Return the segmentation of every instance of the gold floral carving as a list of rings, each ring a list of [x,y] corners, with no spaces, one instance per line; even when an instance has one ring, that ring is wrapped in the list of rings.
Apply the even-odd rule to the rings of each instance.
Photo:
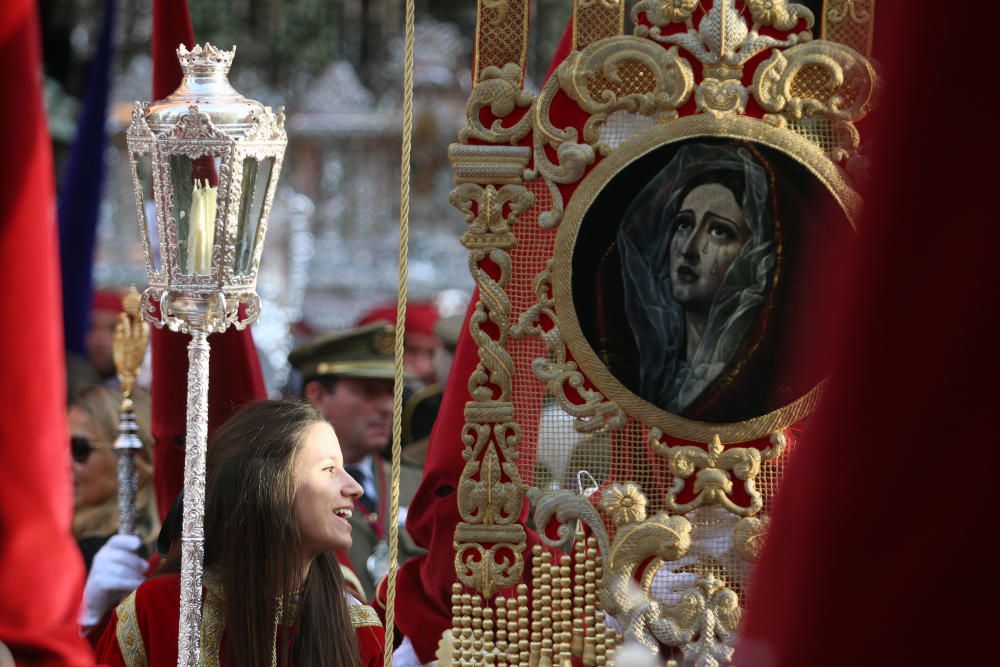
[[[597,582],[601,603],[606,611],[617,620],[626,636],[657,652],[661,643],[681,647],[686,657],[699,665],[717,665],[728,662],[732,656],[731,645],[740,617],[739,597],[723,581],[710,572],[701,573],[694,587],[682,592],[677,604],[669,605],[653,596],[653,584],[657,574],[668,563],[682,559],[691,548],[691,524],[684,516],[659,513],[651,517],[646,516],[646,499],[637,483],[610,485],[603,493],[602,507],[617,525],[614,540],[610,540],[605,525],[587,498],[565,490],[545,491],[535,488],[529,489],[528,494],[535,507],[534,519],[537,526],[548,525],[553,517],[559,522],[557,541],[540,532],[541,541],[555,547],[562,546],[567,537],[572,537],[577,521],[587,524],[598,544],[605,564],[603,580]]]
[[[533,195],[522,185],[504,185],[498,190],[492,185],[482,186],[472,183],[463,183],[455,188],[450,195],[450,203],[462,212],[470,226],[462,238],[462,243],[471,249],[510,248],[517,242],[510,230],[510,227],[517,219],[533,202]],[[503,212],[507,204],[507,214]]]
[[[528,112],[512,126],[504,126],[502,119],[512,113],[518,108],[529,108],[533,101],[533,96],[521,89],[521,66],[509,62],[501,67],[493,66],[483,69],[467,103],[466,112],[468,126],[460,131],[459,138],[462,143],[467,143],[470,138],[497,144],[507,143],[514,145],[532,129],[532,115]],[[480,120],[480,112],[488,107],[495,120],[488,129]]]
[[[512,334],[516,337],[539,337],[549,350],[548,356],[536,358],[533,363],[533,369],[537,377],[545,383],[548,391],[555,399],[561,409],[574,418],[574,428],[580,433],[590,433],[604,428],[617,429],[625,425],[625,414],[618,405],[605,399],[604,395],[595,390],[587,388],[585,376],[578,370],[576,363],[568,359],[566,345],[560,332],[552,294],[551,259],[546,269],[533,280],[533,290],[537,297],[537,302],[522,313],[517,325],[512,328]],[[574,402],[566,394],[567,387],[571,388],[583,400],[583,404]],[[547,329],[542,325],[543,317],[553,325]]]
[[[695,9],[698,5],[698,0],[641,0],[633,5],[632,14],[633,21],[638,23],[638,17],[640,13],[645,13],[647,20],[656,26],[663,26],[673,23],[689,23]]]
[[[514,362],[506,347],[510,332],[511,301],[505,291],[511,275],[511,259],[507,250],[517,242],[510,228],[532,203],[533,195],[521,184],[509,183],[498,189],[491,185],[483,186],[464,178],[451,193],[450,200],[464,215],[470,227],[461,240],[469,251],[469,267],[480,293],[468,329],[477,346],[480,360],[467,382],[472,400],[466,404],[463,439],[465,465],[458,484],[458,508],[462,520],[456,528],[454,547],[457,579],[487,596],[519,581],[523,569],[524,529],[517,521],[523,501],[523,490],[517,464],[520,428],[515,419],[511,396]],[[475,152],[483,169],[471,169],[469,173],[487,175],[496,169],[510,176],[517,167],[517,159],[528,159],[525,153],[483,147]],[[453,151],[468,169],[469,152]],[[484,265],[488,262],[499,272],[495,277]],[[487,320],[493,326],[483,329]]]
[[[632,481],[624,484],[614,484],[605,491],[602,500],[602,507],[610,516],[613,522],[618,525],[637,523],[646,519],[646,497],[642,494],[640,485]]]
[[[590,117],[584,127],[584,140],[606,156],[609,148],[597,144],[599,127],[613,111],[622,110],[648,115],[666,111],[676,117],[676,109],[686,103],[693,89],[694,77],[689,63],[678,55],[677,48],[664,49],[646,40],[628,36],[617,36],[605,40],[569,57],[558,69],[556,75],[559,85]],[[540,128],[552,128],[543,116],[535,121]]]
[[[636,25],[635,34],[641,37],[648,36],[657,41],[682,47],[693,55],[706,66],[739,69],[755,55],[764,49],[789,46],[813,38],[809,31],[815,18],[807,7],[797,4],[790,4],[783,0],[750,1],[751,26],[735,5],[735,0],[715,0],[695,28],[692,17],[693,7],[689,10],[685,2],[679,7],[665,7],[677,4],[670,0],[642,0],[633,7],[632,16]],[[784,40],[758,33],[760,27],[771,26],[783,31],[791,31],[801,20],[806,30],[790,34]],[[667,33],[662,29],[673,23],[684,23],[687,28],[687,32]],[[651,26],[642,25],[639,21],[640,14],[644,14]]]
[[[696,587],[682,594],[680,602],[665,613],[662,622],[656,624],[657,637],[676,637],[683,642],[682,650],[685,657],[700,666],[714,667],[731,662],[734,650],[731,645],[738,627],[741,614],[738,595],[725,585],[724,581],[711,575],[697,579]]]
[[[499,185],[513,184],[518,185],[523,184],[524,169],[530,159],[531,148],[524,146],[470,145],[456,143],[449,146],[449,159],[452,167],[455,184],[473,183]]]
[[[599,140],[599,130],[611,114],[620,110],[650,115],[666,112],[666,117],[676,117],[676,109],[687,101],[693,89],[693,73],[687,61],[679,56],[676,49],[664,49],[646,40],[628,36],[618,36],[605,39],[569,56],[545,85],[535,104],[535,126],[534,141],[535,175],[542,175],[549,187],[553,201],[551,209],[540,214],[539,222],[542,227],[554,227],[562,217],[563,201],[557,185],[577,182],[597,155],[610,153],[610,147]],[[579,132],[573,127],[560,129],[551,122],[549,111],[553,100],[559,91],[564,92],[590,116],[583,127],[583,143],[579,142]],[[546,153],[546,146],[555,149],[557,160],[553,162]]]
[[[666,496],[665,505],[672,512],[685,513],[702,506],[715,504],[736,515],[746,517],[756,515],[763,506],[763,499],[755,484],[761,464],[775,460],[780,456],[786,444],[786,437],[779,431],[772,435],[770,446],[762,450],[752,447],[732,447],[726,450],[717,433],[706,448],[687,445],[668,446],[662,441],[663,433],[655,428],[649,431],[649,442],[654,452],[668,459],[669,468],[675,479]],[[731,497],[734,485],[734,478],[742,482],[750,503],[746,506],[737,505]],[[678,503],[676,498],[693,475],[695,499],[685,503]]]
[[[770,519],[765,515],[743,518],[735,525],[733,533],[733,551],[747,562],[757,562],[762,552],[764,537],[768,528]]]
[[[714,665],[730,661],[733,649],[727,644],[734,635],[740,616],[738,595],[712,574],[699,577],[694,588],[683,591],[677,604],[669,605],[653,597],[652,589],[657,573],[666,563],[683,558],[691,546],[691,525],[686,517],[661,513],[645,518],[645,498],[637,484],[630,482],[623,485],[615,484],[605,491],[602,505],[616,523],[617,531],[610,548],[601,596],[604,607],[622,626],[626,636],[633,638],[656,653],[661,643],[681,647],[686,657],[700,665]]]
[[[509,524],[516,519],[521,507],[521,495],[519,485],[519,477],[514,459],[516,454],[510,445],[517,442],[520,435],[515,425],[508,423],[490,425],[476,424],[471,434],[467,432],[463,439],[467,446],[467,463],[459,484],[459,512],[465,523],[481,525],[498,525]],[[507,446],[501,445],[506,460],[501,460],[491,440],[492,435]]]
[[[776,49],[770,58],[756,69],[752,88],[754,97],[764,110],[775,114],[779,113],[789,120],[798,120],[806,116],[822,116],[839,121],[856,121],[863,117],[871,106],[876,89],[877,77],[870,61],[848,47],[830,42],[810,42],[781,51]]]
[[[698,109],[715,113],[732,113],[741,114],[745,112],[748,95],[746,89],[738,79],[722,79],[711,77],[705,79],[697,89],[695,97]]]
[[[588,498],[565,489],[545,490],[532,486],[526,493],[534,508],[533,514],[535,526],[547,526],[554,517],[557,522],[555,539],[550,538],[545,531],[540,531],[538,535],[542,542],[552,547],[565,549],[568,542],[573,538],[577,520],[588,526],[597,542],[600,554],[607,554],[611,551],[608,532],[600,515]]]
[[[813,25],[814,19],[811,11],[803,5],[797,4],[790,4],[785,0],[748,0],[747,5],[750,10],[755,29],[764,26],[769,26],[781,30],[792,30],[800,18],[804,18],[809,26]]]
[[[566,549],[575,532],[579,541],[578,522],[589,527],[604,564],[603,577],[598,577],[595,588],[601,605],[619,623],[625,636],[657,652],[660,644],[680,647],[690,664],[719,666],[732,660],[732,645],[741,615],[739,596],[716,574],[716,565],[705,563],[693,566],[697,576],[693,587],[679,593],[679,599],[672,605],[654,596],[654,582],[659,572],[671,569],[673,563],[687,556],[692,546],[692,526],[686,517],[664,513],[646,517],[646,499],[637,483],[628,482],[609,486],[602,494],[601,506],[616,526],[614,541],[610,540],[607,529],[596,509],[586,497],[564,490],[547,491],[535,488],[527,490],[534,507],[534,525],[547,526],[554,517],[558,523],[556,539],[550,538],[545,530],[538,535],[548,546]],[[741,519],[735,530],[734,547],[739,555],[750,560],[758,553],[766,518]]]
[[[508,588],[520,582],[523,571],[523,554],[525,537],[523,529],[516,542],[496,542],[497,536],[487,531],[479,535],[476,542],[455,542],[455,566],[457,579],[466,586],[481,591],[483,595],[489,597],[502,588]]]

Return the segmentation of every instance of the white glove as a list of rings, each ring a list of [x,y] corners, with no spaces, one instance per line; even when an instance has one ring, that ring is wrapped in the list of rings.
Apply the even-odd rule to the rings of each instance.
[[[104,615],[127,594],[144,582],[147,568],[147,561],[136,554],[141,545],[139,536],[116,534],[110,538],[95,555],[87,579],[83,595],[83,603],[79,618],[80,626],[89,627],[99,623]]]
[[[404,637],[399,647],[394,651],[392,661],[393,667],[421,667],[422,664],[416,654],[409,637]]]

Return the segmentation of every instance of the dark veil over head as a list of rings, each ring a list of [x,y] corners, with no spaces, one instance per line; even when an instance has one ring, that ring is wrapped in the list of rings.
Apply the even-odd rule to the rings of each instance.
[[[768,296],[775,264],[774,222],[770,209],[769,174],[746,147],[699,144],[682,145],[668,164],[645,186],[627,210],[617,236],[624,287],[625,312],[638,349],[640,397],[672,413],[683,414],[736,356],[754,325]],[[726,273],[713,302],[700,344],[690,360],[685,359],[686,344],[684,307],[672,297],[669,252],[676,214],[686,194],[697,185],[716,181],[733,190],[732,182],[742,182],[742,194],[735,192],[751,235]]]

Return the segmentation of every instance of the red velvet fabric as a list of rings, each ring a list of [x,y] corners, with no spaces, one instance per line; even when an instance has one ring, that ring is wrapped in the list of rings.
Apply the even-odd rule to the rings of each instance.
[[[154,329],[151,336],[153,385],[152,390],[152,431],[155,439],[153,484],[159,511],[162,520],[183,486],[186,421],[187,381],[189,336],[164,329]],[[231,328],[224,333],[211,335],[208,339],[211,349],[209,391],[209,435],[243,404],[266,397],[266,388],[250,328],[241,331]],[[181,81],[181,71],[175,50],[182,43],[193,48],[194,38],[186,0],[154,0],[152,48],[153,60],[153,99],[162,99],[174,91]]]
[[[969,40],[958,30],[943,28],[938,17],[910,3],[878,3],[875,42],[884,59],[885,89],[865,141],[876,145],[856,264],[848,261],[821,286],[845,313],[839,325],[815,343],[816,354],[834,355],[840,363],[824,400],[792,458],[778,496],[762,561],[753,573],[751,604],[735,659],[739,666],[986,664],[995,651],[997,579],[995,549],[988,548],[996,522],[993,478],[1000,462],[993,422],[996,411],[996,378],[1000,376],[995,329],[987,320],[995,306],[1000,235],[995,206],[997,141],[981,106],[965,106],[959,117],[951,104],[982,87],[979,69],[959,64],[990,62],[990,40]]]
[[[177,664],[178,650],[177,628],[179,621],[180,574],[168,574],[151,578],[136,591],[135,605],[137,620],[148,660],[148,667],[173,667]],[[383,663],[384,634],[380,626],[365,626],[354,629],[357,637],[362,667],[381,667]],[[118,613],[113,613],[110,622],[97,647],[98,658],[109,667],[126,667],[117,636]],[[225,647],[225,633],[221,637],[220,666],[228,663]],[[277,641],[290,640],[291,636],[285,628],[280,628]]]
[[[94,665],[90,649],[79,633],[77,619],[85,574],[79,551],[71,536],[72,488],[65,409],[65,375],[52,154],[42,99],[39,30],[35,1],[7,0],[0,5],[0,88],[11,93],[0,107],[0,143],[4,165],[0,186],[0,283],[5,287],[0,303],[0,407],[0,468],[4,475],[0,488],[0,639],[10,650],[19,666]]]

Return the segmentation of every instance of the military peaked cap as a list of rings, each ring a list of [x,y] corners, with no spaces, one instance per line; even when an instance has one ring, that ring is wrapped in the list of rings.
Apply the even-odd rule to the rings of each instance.
[[[387,322],[376,322],[358,328],[319,336],[293,349],[288,356],[289,363],[300,372],[306,382],[319,378],[336,376],[387,379],[394,379],[394,356],[395,328]]]

